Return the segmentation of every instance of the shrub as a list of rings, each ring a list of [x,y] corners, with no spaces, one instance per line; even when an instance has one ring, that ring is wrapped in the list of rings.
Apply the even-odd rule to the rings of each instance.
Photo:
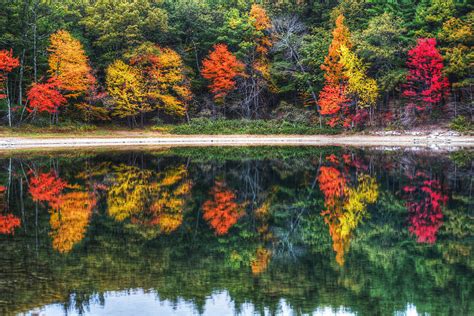
[[[470,133],[474,131],[474,127],[471,120],[469,120],[464,116],[457,116],[451,121],[450,126],[451,129],[461,133]]]

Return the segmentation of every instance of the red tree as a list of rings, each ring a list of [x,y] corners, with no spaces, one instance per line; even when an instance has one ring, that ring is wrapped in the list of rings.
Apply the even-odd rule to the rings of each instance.
[[[41,112],[46,112],[52,114],[57,113],[60,106],[65,105],[67,101],[65,97],[61,93],[58,89],[59,85],[58,81],[50,80],[45,83],[34,83],[27,93],[28,102],[29,102],[27,110],[30,112],[36,111]]]
[[[6,214],[8,215],[0,215],[0,234],[14,234],[14,229],[19,226],[21,225],[21,220],[15,216],[11,214]]]
[[[203,62],[201,73],[204,78],[210,81],[209,87],[214,96],[215,100],[222,100],[227,94],[235,89],[236,85],[235,78],[243,73],[244,66],[228,49],[227,45],[223,44],[215,44],[209,55]]]
[[[409,51],[407,65],[409,72],[406,78],[407,82],[403,94],[409,101],[407,107],[415,109],[421,112],[434,108],[440,105],[444,99],[448,94],[449,83],[447,78],[443,74],[443,59],[436,47],[436,40],[433,38],[420,38],[415,47]]]
[[[8,51],[9,50],[0,50],[0,91],[1,91],[5,81],[8,73],[9,73],[15,68],[19,66],[19,62],[18,58],[14,57],[13,56],[12,50]],[[0,93],[0,99],[2,99],[6,97],[5,93]]]

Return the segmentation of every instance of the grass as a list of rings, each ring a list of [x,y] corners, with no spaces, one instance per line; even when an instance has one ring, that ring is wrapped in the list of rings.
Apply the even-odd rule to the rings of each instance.
[[[336,129],[325,127],[320,128],[318,124],[296,123],[286,121],[268,120],[220,120],[198,119],[192,119],[189,124],[169,125],[157,126],[152,128],[153,130],[172,134],[185,135],[228,135],[232,134],[239,135],[247,134],[260,135],[304,135],[327,134],[331,135],[336,134],[342,131]]]

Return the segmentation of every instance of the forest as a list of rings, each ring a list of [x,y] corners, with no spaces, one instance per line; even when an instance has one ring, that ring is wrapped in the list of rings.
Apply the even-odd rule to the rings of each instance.
[[[45,126],[68,124],[133,127],[196,124],[225,121],[275,125],[294,124],[314,127],[314,131],[375,129],[379,128],[406,129],[434,126],[450,126],[464,132],[472,131],[473,107],[473,4],[466,0],[194,0],[0,0],[0,88],[1,124],[6,127]]]

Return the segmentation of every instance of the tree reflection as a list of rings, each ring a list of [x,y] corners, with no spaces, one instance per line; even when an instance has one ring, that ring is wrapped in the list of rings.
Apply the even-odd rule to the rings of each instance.
[[[319,187],[324,196],[324,204],[326,209],[321,213],[328,228],[333,241],[333,249],[336,254],[336,261],[340,266],[344,265],[344,256],[349,248],[351,236],[353,232],[366,216],[368,204],[375,203],[378,197],[379,186],[374,178],[364,174],[358,174],[356,184],[352,187],[348,181],[349,177],[342,174],[337,168],[330,166],[322,166],[319,171],[318,178]],[[339,162],[335,155],[330,155],[326,160],[334,164]],[[345,156],[345,160],[349,159]],[[347,172],[347,168],[343,169]]]
[[[203,211],[203,217],[214,230],[216,235],[223,235],[227,234],[229,230],[244,214],[242,207],[235,201],[236,197],[233,191],[227,188],[226,184],[222,181],[216,181],[210,192],[211,196],[212,196],[210,200],[205,201],[202,207]]]
[[[159,227],[161,233],[170,233],[174,231],[182,224],[183,218],[183,209],[191,188],[191,182],[188,178],[188,173],[185,165],[180,165],[171,167],[162,172],[154,172],[149,170],[127,165],[121,165],[114,169],[114,175],[113,182],[109,189],[107,194],[108,208],[108,214],[116,220],[121,222],[127,219],[138,228],[141,227],[148,228]]]
[[[53,248],[61,253],[66,253],[70,251],[74,245],[81,241],[84,237],[93,209],[96,203],[95,197],[91,194],[87,192],[80,192],[71,192],[61,195],[59,200],[61,201],[57,209],[51,209],[51,213],[50,220],[51,230],[50,234],[53,240]]]
[[[442,205],[446,204],[448,197],[442,193],[442,188],[439,180],[430,179],[425,173],[417,172],[414,177],[410,177],[413,185],[408,185],[402,188],[405,194],[406,205],[409,215],[409,222],[410,224],[409,231],[416,236],[419,243],[435,244],[436,240],[436,236],[437,232],[443,223],[443,218]]]
[[[9,235],[13,235],[14,233],[15,228],[19,227],[21,224],[21,220],[17,217],[12,214],[8,214],[4,215],[0,214],[0,234]],[[5,197],[7,189],[5,186],[0,186],[0,211],[4,210],[7,208],[6,197]]]

